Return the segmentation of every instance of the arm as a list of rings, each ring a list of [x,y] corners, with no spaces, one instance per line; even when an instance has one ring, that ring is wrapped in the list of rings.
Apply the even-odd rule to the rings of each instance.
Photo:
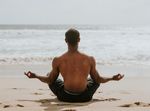
[[[59,59],[55,58],[54,59],[52,62],[52,69],[50,73],[46,76],[41,76],[34,73],[30,71],[29,71],[26,73],[27,72],[23,73],[29,78],[36,78],[40,80],[40,81],[48,84],[52,84],[53,81],[57,78],[59,74],[58,64],[58,60]]]
[[[125,75],[118,74],[111,77],[104,77],[100,76],[97,70],[96,69],[96,63],[94,58],[92,56],[91,59],[91,67],[90,74],[91,78],[97,82],[98,83],[105,83],[113,80],[117,81],[121,80],[124,76]]]

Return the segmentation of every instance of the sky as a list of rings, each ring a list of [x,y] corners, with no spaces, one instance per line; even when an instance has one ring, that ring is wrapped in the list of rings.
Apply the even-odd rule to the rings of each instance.
[[[117,24],[136,25],[150,25],[150,0],[0,0],[0,24]]]

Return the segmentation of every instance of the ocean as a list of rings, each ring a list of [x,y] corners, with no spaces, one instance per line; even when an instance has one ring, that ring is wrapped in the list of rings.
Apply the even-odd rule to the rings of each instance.
[[[67,46],[64,40],[65,38],[65,33],[68,29],[72,27],[78,29],[80,33],[81,40],[79,46],[79,50],[84,53],[88,54],[95,57],[97,64],[104,65],[126,65],[130,64],[135,65],[150,65],[150,27],[146,26],[131,26],[103,25],[0,25],[0,64],[26,64],[30,63],[35,64],[47,63],[51,61],[55,56],[58,56],[67,51]]]

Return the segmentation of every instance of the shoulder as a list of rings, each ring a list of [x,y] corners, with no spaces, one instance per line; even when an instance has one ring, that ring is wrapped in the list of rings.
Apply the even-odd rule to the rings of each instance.
[[[54,57],[52,61],[52,66],[56,67],[59,66],[59,57]]]
[[[65,56],[67,54],[65,53],[61,55],[53,58],[52,63],[57,64],[59,64]]]
[[[54,57],[52,61],[52,62],[56,63],[54,62],[58,62],[59,58],[60,57]]]
[[[89,60],[91,64],[95,64],[95,58],[92,56],[86,55],[88,54],[81,53],[83,56]]]
[[[89,59],[90,59],[90,63],[93,65],[97,64],[96,63],[95,58],[92,56],[90,56]]]
[[[89,59],[90,57],[90,56],[84,53],[79,52],[81,56],[82,55],[84,57]]]

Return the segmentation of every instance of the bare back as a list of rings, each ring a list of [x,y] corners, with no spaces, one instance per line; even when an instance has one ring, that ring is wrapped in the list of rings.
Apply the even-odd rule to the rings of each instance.
[[[81,92],[85,90],[87,86],[87,79],[88,75],[90,72],[91,66],[90,61],[90,57],[79,52],[75,52],[71,53],[68,52],[58,58],[59,64],[58,69],[59,67],[59,72],[60,72],[64,80],[64,86],[66,90],[76,92]]]

